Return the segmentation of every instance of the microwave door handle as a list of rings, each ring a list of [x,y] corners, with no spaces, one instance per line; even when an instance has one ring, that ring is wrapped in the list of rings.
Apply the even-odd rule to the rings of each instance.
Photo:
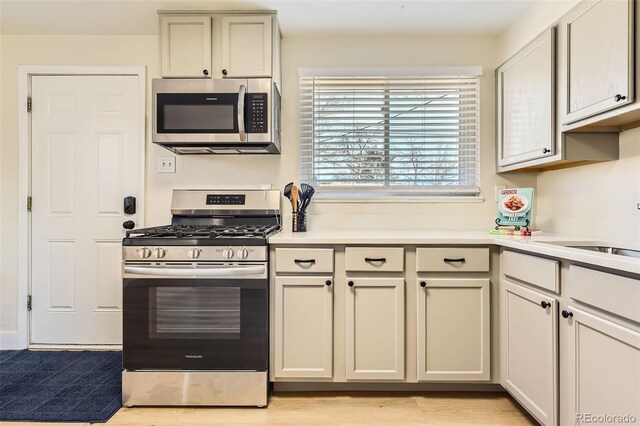
[[[245,128],[245,122],[244,109],[245,103],[246,85],[240,85],[238,97],[237,108],[238,106],[237,118],[239,131],[239,135],[240,141],[245,142],[247,139]]]

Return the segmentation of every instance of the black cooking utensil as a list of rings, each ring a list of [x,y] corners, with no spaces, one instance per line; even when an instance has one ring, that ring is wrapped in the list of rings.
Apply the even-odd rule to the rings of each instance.
[[[291,200],[291,189],[293,185],[293,182],[289,182],[291,183],[286,184],[283,190],[283,195],[290,200]]]
[[[303,202],[301,209],[303,212],[308,207],[315,192],[315,188],[310,185],[306,183],[302,183],[300,186]]]

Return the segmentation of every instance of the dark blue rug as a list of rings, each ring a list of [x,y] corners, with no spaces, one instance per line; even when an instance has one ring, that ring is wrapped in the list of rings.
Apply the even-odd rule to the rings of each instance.
[[[122,358],[120,352],[91,351],[0,351],[0,421],[74,422],[106,422],[121,406],[121,372]]]

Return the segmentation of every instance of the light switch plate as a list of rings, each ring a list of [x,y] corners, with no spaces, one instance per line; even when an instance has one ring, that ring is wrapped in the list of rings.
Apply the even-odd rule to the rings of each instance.
[[[157,158],[157,173],[175,173],[175,166],[176,156],[163,156]]]

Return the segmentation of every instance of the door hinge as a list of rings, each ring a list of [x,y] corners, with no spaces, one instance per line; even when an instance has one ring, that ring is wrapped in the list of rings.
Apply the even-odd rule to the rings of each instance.
[[[27,112],[32,112],[32,98],[33,97],[29,96],[27,98]]]
[[[32,297],[33,296],[29,295],[27,297],[27,310],[30,311],[32,310]]]
[[[29,196],[27,198],[27,211],[30,212],[32,211],[32,198],[33,197]]]

